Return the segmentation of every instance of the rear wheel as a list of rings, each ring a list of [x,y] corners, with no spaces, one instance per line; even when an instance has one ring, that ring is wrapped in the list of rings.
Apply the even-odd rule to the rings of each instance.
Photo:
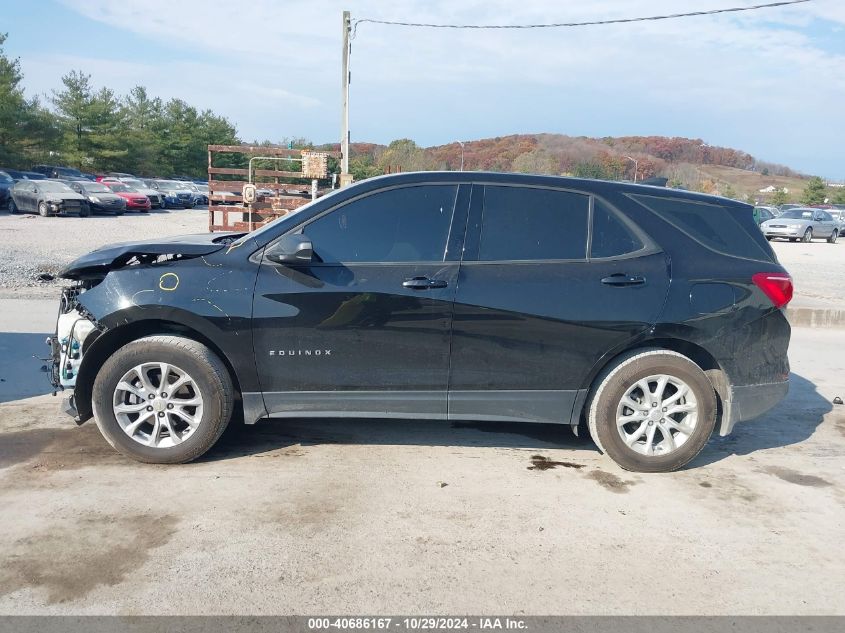
[[[668,472],[681,468],[697,456],[707,443],[715,425],[717,408],[715,392],[705,373],[687,357],[669,350],[658,349],[634,353],[623,358],[601,376],[591,398],[588,419],[591,436],[602,452],[606,453],[623,469],[640,472]]]
[[[175,336],[149,336],[127,344],[112,355],[101,368],[95,380],[92,397],[95,420],[105,438],[120,453],[142,462],[168,464],[189,462],[205,453],[219,438],[229,421],[233,407],[234,389],[228,371],[220,359],[205,346],[191,339]]]
[[[838,230],[834,230],[828,239],[827,238],[828,243],[835,244],[838,238]]]
[[[811,227],[808,227],[805,232],[801,240],[805,243],[809,243],[812,241],[813,237],[813,231]]]

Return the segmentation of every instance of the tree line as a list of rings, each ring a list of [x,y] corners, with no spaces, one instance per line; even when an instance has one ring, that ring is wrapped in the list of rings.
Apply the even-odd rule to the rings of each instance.
[[[39,163],[73,166],[85,172],[123,171],[141,175],[205,175],[207,166],[207,144],[240,144],[235,126],[225,118],[207,110],[200,110],[180,99],[163,100],[149,95],[144,86],[137,86],[126,95],[119,95],[109,88],[95,88],[88,74],[75,70],[63,75],[61,89],[53,91],[46,104],[37,97],[27,97],[22,86],[23,77],[19,59],[10,59],[2,48],[8,34],[0,34],[0,167],[26,169]]]

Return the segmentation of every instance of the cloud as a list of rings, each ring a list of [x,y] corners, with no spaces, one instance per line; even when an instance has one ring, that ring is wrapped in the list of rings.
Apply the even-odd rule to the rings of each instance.
[[[613,130],[626,133],[676,133],[736,145],[775,161],[800,161],[796,167],[845,175],[845,160],[833,146],[842,144],[842,132],[826,123],[838,118],[845,95],[845,56],[817,34],[845,26],[845,1],[817,0],[794,7],[709,17],[598,27],[503,31],[413,29],[362,23],[352,44],[352,133],[366,134],[368,140],[386,141],[396,129],[427,144],[465,138],[468,128],[483,134],[546,130],[577,134]],[[461,23],[537,23],[615,18],[678,12],[677,0],[593,0],[588,3],[494,0],[400,0],[388,3],[371,0],[253,0],[247,5],[229,0],[121,0],[61,0],[74,11],[113,28],[132,31],[152,44],[180,42],[186,58],[197,62],[173,62],[183,81],[148,86],[157,94],[169,89],[203,96],[203,104],[186,95],[187,101],[226,113],[249,138],[305,134],[319,141],[336,137],[339,115],[340,14],[347,7],[354,17]],[[128,81],[108,60],[84,60],[97,83]],[[717,8],[744,4],[745,0],[699,0],[694,8]],[[160,77],[171,70],[141,66],[126,72],[131,75]]]

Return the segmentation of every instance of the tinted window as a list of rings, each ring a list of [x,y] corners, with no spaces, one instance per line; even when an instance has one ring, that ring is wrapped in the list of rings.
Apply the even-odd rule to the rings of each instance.
[[[643,242],[625,225],[621,219],[600,200],[596,200],[594,206],[591,251],[591,258],[612,257],[631,253],[644,248]]]
[[[479,261],[567,259],[586,259],[586,254],[589,196],[574,193],[535,188],[486,186],[479,255]]]
[[[746,209],[733,207],[729,208],[714,204],[685,199],[632,195],[633,198],[698,242],[711,249],[726,254],[740,257],[771,260],[772,254],[766,251],[767,246],[759,231],[757,237],[764,242],[761,246],[750,233],[745,230],[745,224],[738,214],[747,213],[749,226],[755,226],[750,207]]]
[[[443,261],[458,187],[449,185],[429,185],[399,188],[373,194],[344,205],[305,226],[302,232],[312,239],[314,251],[322,261],[331,263]]]

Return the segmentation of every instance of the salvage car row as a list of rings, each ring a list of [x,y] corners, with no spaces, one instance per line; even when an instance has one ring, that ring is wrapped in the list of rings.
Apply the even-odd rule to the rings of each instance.
[[[6,206],[11,213],[37,213],[42,216],[75,214],[84,218],[94,213],[108,213],[120,215],[128,211],[149,212],[151,208],[191,208],[209,203],[207,184],[163,179],[141,179],[128,174],[117,174],[99,177],[95,181],[82,177],[67,176],[60,178],[31,179],[26,177],[16,180],[5,172],[0,172],[0,206]]]

